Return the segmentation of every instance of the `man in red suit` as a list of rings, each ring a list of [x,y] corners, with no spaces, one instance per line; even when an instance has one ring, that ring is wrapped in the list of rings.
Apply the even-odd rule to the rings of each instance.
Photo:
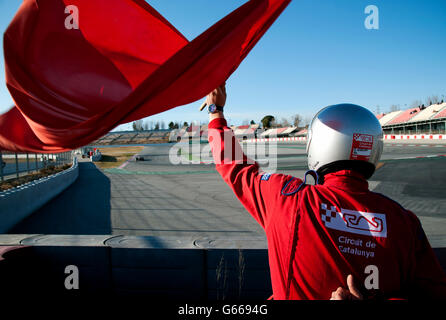
[[[343,104],[326,107],[317,113],[308,129],[307,146],[309,173],[315,177],[316,185],[308,185],[300,179],[289,175],[263,172],[257,163],[244,155],[225,119],[223,110],[226,100],[226,89],[223,85],[209,94],[206,101],[210,118],[208,136],[217,170],[247,210],[266,232],[273,293],[274,299],[330,299],[334,288],[347,287],[347,275],[353,275],[364,298],[446,298],[446,276],[435,256],[417,217],[396,202],[380,194],[369,191],[367,179],[373,175],[383,149],[382,129],[376,117],[365,108],[351,104]]]

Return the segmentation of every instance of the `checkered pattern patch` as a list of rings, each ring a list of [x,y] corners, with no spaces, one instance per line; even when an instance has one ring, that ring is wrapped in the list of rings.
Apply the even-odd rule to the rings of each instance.
[[[326,204],[321,204],[322,211],[321,216],[322,221],[325,222],[330,223],[332,218],[336,218],[337,214],[337,211],[335,206],[330,206],[330,208],[328,208]]]
[[[387,232],[386,215],[382,213],[364,212],[340,208],[338,209],[334,206],[321,203],[321,219],[326,227],[332,229],[347,232],[377,237],[387,237]]]

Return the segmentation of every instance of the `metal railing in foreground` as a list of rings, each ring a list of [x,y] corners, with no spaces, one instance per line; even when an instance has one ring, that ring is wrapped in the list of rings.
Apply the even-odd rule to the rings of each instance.
[[[7,180],[16,178],[36,172],[38,172],[43,169],[47,169],[51,167],[57,167],[72,163],[73,157],[73,153],[72,151],[61,153],[47,153],[43,154],[25,153],[17,153],[0,150],[0,181],[2,182]]]

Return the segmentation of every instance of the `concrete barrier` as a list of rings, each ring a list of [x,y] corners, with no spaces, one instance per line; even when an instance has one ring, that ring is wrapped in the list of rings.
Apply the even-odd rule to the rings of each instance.
[[[28,296],[34,294],[64,295],[119,296],[140,296],[155,300],[160,299],[198,301],[244,300],[251,301],[264,301],[272,294],[268,260],[266,238],[237,239],[233,240],[221,239],[197,239],[174,237],[168,238],[143,236],[79,235],[0,235],[0,281],[3,291],[10,294],[26,292]],[[67,290],[64,283],[68,276],[65,270],[68,265],[78,267],[79,290]],[[446,269],[446,248],[435,248],[434,250],[442,266]]]
[[[72,166],[68,169],[47,177],[32,181],[15,188],[0,192],[0,233],[4,233],[49,201],[59,194],[74,182],[78,176],[78,168],[77,159],[74,158]]]
[[[3,290],[9,294],[19,293],[52,295],[115,296],[142,296],[153,299],[185,299],[197,301],[210,300],[266,300],[271,294],[271,288],[265,239],[241,239],[230,242],[226,240],[197,239],[174,237],[170,238],[129,236],[49,235],[5,235],[0,235],[0,281]],[[65,283],[67,266],[74,266],[78,267],[79,283],[79,290],[66,290]]]

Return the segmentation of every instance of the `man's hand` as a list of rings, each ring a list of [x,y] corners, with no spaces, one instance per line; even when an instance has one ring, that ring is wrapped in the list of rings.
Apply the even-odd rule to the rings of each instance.
[[[357,288],[354,283],[353,277],[350,273],[350,275],[348,275],[347,280],[348,290],[341,287],[340,287],[335,291],[332,292],[332,295],[330,300],[363,300],[363,296]]]
[[[224,106],[226,101],[226,91],[225,84],[227,83],[223,83],[223,84],[215,89],[209,94],[208,95],[206,99],[206,103],[208,106],[212,104],[214,104],[218,106]]]
[[[206,98],[206,103],[208,106],[212,104],[223,107],[225,105],[227,96],[226,93],[225,83],[222,84],[222,85],[215,89],[210,93],[208,95]],[[211,112],[209,115],[209,121],[212,121],[213,119],[220,118],[224,118],[223,114],[222,112],[218,112],[213,114]]]

